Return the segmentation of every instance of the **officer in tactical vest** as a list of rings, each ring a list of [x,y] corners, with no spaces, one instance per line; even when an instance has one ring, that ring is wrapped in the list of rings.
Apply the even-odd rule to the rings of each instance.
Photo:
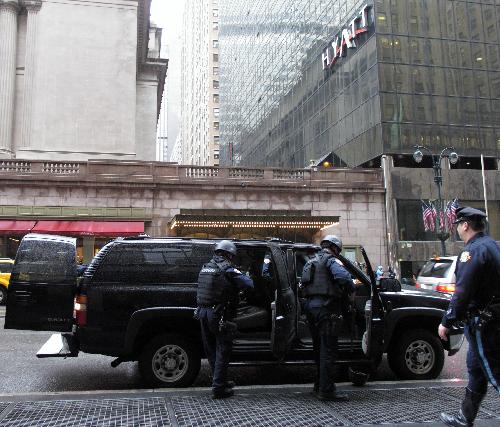
[[[312,261],[313,267],[309,283],[304,283],[303,294],[307,299],[305,309],[313,341],[314,352],[317,369],[317,378],[315,382],[314,391],[317,398],[321,400],[349,401],[348,394],[336,391],[334,365],[338,344],[338,337],[342,323],[342,306],[347,297],[354,289],[354,285],[350,275],[334,256],[342,250],[342,242],[337,236],[327,235],[321,242],[322,251]]]
[[[500,250],[493,239],[484,233],[486,215],[480,210],[468,207],[458,208],[456,222],[459,236],[466,244],[457,262],[456,272],[456,289],[438,330],[439,335],[445,342],[448,338],[449,329],[457,322],[466,321],[465,335],[469,343],[467,358],[468,383],[459,413],[454,416],[441,412],[440,419],[449,426],[472,426],[478,412],[482,400],[487,392],[488,380],[500,393]]]
[[[236,330],[236,324],[231,321],[235,318],[238,301],[239,291],[248,288],[253,288],[253,282],[251,278],[243,274],[233,265],[237,252],[236,246],[231,241],[223,240],[216,244],[213,259],[203,266],[198,278],[197,301],[198,307],[196,313],[201,325],[202,338],[205,352],[213,374],[212,395],[214,399],[226,398],[232,396],[234,383],[227,381],[227,370],[231,354],[233,337]]]

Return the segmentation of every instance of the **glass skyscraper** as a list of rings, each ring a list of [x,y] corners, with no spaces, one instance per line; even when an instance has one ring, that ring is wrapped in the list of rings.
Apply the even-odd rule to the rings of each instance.
[[[445,202],[458,198],[461,204],[489,210],[490,234],[500,241],[500,183],[499,164],[500,142],[500,0],[255,0],[251,3],[241,0],[220,0],[220,51],[221,55],[220,112],[222,164],[257,167],[274,166],[301,168],[320,163],[328,155],[330,167],[383,167],[386,180],[386,224],[389,258],[392,265],[399,265],[402,276],[410,276],[427,259],[440,251],[435,232],[424,231],[420,199],[437,200],[437,194],[430,156],[419,165],[412,160],[415,145],[424,145],[438,155],[444,147],[453,146],[461,158],[456,166],[443,161],[443,197]],[[447,243],[449,253],[456,253],[461,244],[452,230]]]
[[[475,156],[480,153],[490,157],[498,157],[500,142],[500,0],[465,1],[437,0],[378,0],[374,2],[347,0],[257,0],[250,4],[242,0],[222,0],[220,33],[221,61],[221,137],[224,163],[258,166],[304,167],[332,150],[341,165],[354,166],[362,165],[384,154],[412,153],[414,144],[424,144],[437,148],[453,145],[462,156]],[[324,67],[323,57],[328,46],[347,29],[352,36],[352,21],[357,18],[354,31],[362,27],[362,9],[367,12],[366,30],[352,39],[354,46],[346,47],[333,66]]]

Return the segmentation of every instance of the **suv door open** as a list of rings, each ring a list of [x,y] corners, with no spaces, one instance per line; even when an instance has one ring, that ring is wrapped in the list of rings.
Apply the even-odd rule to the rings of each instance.
[[[274,278],[276,286],[275,300],[271,305],[272,313],[271,350],[275,357],[279,359],[283,359],[295,340],[296,335],[297,315],[297,297],[292,288],[285,253],[275,244],[269,242],[268,246],[270,250],[275,267],[276,274]]]
[[[76,239],[67,237],[36,234],[28,234],[21,241],[16,257],[11,276],[6,309],[5,328],[10,329],[54,331],[70,332],[73,325],[73,310],[74,296],[76,292]]]
[[[364,354],[376,363],[379,363],[384,351],[384,343],[383,339],[384,335],[384,307],[381,299],[372,267],[364,248],[360,248],[364,259],[371,288],[371,298],[366,303],[365,308],[366,330],[363,336],[362,346]]]

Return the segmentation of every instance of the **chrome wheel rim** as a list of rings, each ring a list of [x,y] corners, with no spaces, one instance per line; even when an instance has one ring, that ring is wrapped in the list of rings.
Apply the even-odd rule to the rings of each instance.
[[[171,383],[176,381],[183,377],[187,372],[189,365],[189,360],[187,352],[180,346],[173,344],[168,344],[159,348],[154,354],[152,360],[152,370],[155,376],[161,381],[167,383]]]
[[[406,349],[405,354],[405,360],[407,368],[414,374],[421,375],[427,374],[433,368],[435,361],[435,353],[433,348],[427,341],[421,340],[417,340],[410,343]]]

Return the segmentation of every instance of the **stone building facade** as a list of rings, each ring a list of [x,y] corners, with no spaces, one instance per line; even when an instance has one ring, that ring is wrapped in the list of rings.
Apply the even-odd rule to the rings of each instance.
[[[381,171],[361,169],[345,169],[332,171],[304,169],[292,170],[267,168],[259,169],[182,166],[157,162],[132,162],[92,161],[80,163],[62,163],[35,161],[0,162],[0,256],[14,256],[19,239],[28,232],[44,232],[76,236],[79,240],[80,253],[86,261],[112,236],[134,234],[143,231],[153,236],[230,237],[240,239],[274,237],[297,241],[318,242],[326,234],[336,234],[343,239],[346,257],[362,262],[359,246],[364,246],[373,263],[388,263],[385,222],[385,191]]]
[[[135,160],[155,160],[155,132],[167,62],[159,58],[159,28],[150,34],[149,16],[150,0],[91,0],[83,1],[61,0],[0,0],[0,158],[80,160],[105,158]]]

